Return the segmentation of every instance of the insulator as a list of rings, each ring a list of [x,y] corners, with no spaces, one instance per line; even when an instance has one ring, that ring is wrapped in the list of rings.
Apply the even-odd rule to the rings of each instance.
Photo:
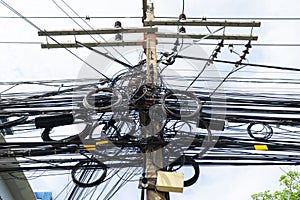
[[[246,54],[244,54],[239,57],[243,60],[247,59],[246,58]]]
[[[186,33],[186,29],[183,27],[182,27],[179,29],[179,33]]]
[[[248,48],[244,50],[243,53],[245,54],[249,54],[249,49]]]
[[[250,41],[244,46],[249,49],[250,48],[252,48],[251,41]]]
[[[220,46],[214,50],[216,51],[214,52],[220,53],[221,51],[221,47]]]
[[[118,33],[118,34],[115,35],[115,40],[118,41],[122,41],[123,40],[123,36],[122,35]]]
[[[232,53],[233,51],[233,47],[234,49],[233,44],[229,44],[228,47],[230,52]]]
[[[122,26],[121,22],[120,21],[116,21],[114,27],[117,28],[121,28]]]
[[[186,20],[186,15],[183,13],[179,15],[179,20]]]
[[[216,51],[212,56],[213,58],[217,58],[218,53]]]
[[[219,43],[218,44],[219,47],[224,47],[224,40],[223,40]]]

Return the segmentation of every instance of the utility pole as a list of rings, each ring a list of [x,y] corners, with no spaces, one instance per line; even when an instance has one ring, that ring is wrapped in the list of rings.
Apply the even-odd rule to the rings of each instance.
[[[157,170],[163,167],[163,153],[162,148],[158,147],[155,148],[155,152],[153,149],[153,144],[147,144],[145,155],[145,173],[147,179],[153,183],[150,184],[154,185],[154,188],[147,188],[146,197],[147,200],[165,200],[166,198],[164,192],[160,192],[155,189],[155,184],[157,177]],[[157,42],[156,33],[145,33],[146,49],[146,82],[155,90],[151,90],[155,93],[156,88],[158,85],[158,72],[157,65],[156,48]],[[146,122],[146,124],[153,123],[149,128],[151,129],[143,130],[147,133],[144,135],[148,138],[153,136],[159,138],[160,136],[160,129],[159,131],[160,124],[156,124],[161,122],[152,118],[151,122]],[[146,9],[146,13],[143,15],[146,16],[146,20],[154,20],[154,8],[153,3],[147,4],[147,1],[143,1],[143,6],[147,5],[147,9],[143,8],[144,12]],[[140,114],[141,118],[145,118],[149,121],[149,116],[142,116],[145,115],[149,115],[149,111]]]

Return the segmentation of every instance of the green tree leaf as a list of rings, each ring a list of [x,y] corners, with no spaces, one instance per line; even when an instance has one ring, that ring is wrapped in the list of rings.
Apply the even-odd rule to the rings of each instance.
[[[251,196],[253,200],[299,200],[300,198],[300,173],[296,171],[290,171],[285,174],[280,176],[279,181],[281,187],[282,185],[283,189],[282,190],[278,190],[273,193],[269,190],[255,194]]]

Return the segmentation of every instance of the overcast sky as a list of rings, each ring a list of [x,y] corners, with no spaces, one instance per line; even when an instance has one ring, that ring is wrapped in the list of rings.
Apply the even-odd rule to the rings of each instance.
[[[45,37],[38,37],[36,29],[22,19],[6,19],[0,18],[0,70],[0,81],[44,80],[76,78],[82,66],[82,62],[63,49],[57,49],[53,50],[41,49],[39,44],[8,44],[2,42],[46,42]],[[184,190],[184,194],[176,195],[172,199],[186,199],[193,200],[199,199],[212,200],[216,199],[231,200],[251,199],[251,194],[269,189],[274,190],[279,188],[277,179],[284,172],[278,167],[205,167],[201,167],[201,175],[199,181],[191,187]],[[214,0],[207,1],[186,0],[185,7],[185,14],[189,17],[279,17],[299,17],[299,1],[295,0]],[[113,0],[91,1],[65,0],[82,16],[142,16],[142,0],[131,0],[127,1]],[[253,34],[259,37],[258,43],[300,43],[300,30],[299,21],[262,21],[262,27],[254,29]],[[299,47],[253,47],[249,56],[249,61],[255,63],[280,65],[298,68],[300,64],[299,55]],[[25,1],[17,0],[10,0],[9,4],[24,16],[66,16],[54,4],[51,0],[29,0]],[[155,16],[170,16],[177,17],[181,13],[182,5],[182,0],[153,0],[155,7]],[[54,30],[80,28],[69,19],[29,19],[41,29]],[[67,180],[51,178],[42,180],[38,179],[31,181],[34,191],[52,191],[55,197]],[[125,187],[116,195],[114,199],[123,199],[124,195],[132,195],[133,199],[139,199],[139,191],[135,182]],[[89,23],[95,28],[113,27],[115,19],[90,19]],[[141,19],[121,19],[123,26],[142,26]],[[85,60],[90,52],[84,49],[71,49]],[[16,16],[4,6],[0,5],[0,16]],[[259,76],[258,72],[250,76]],[[286,76],[290,74],[282,74],[278,76]],[[70,38],[62,40],[74,40]]]

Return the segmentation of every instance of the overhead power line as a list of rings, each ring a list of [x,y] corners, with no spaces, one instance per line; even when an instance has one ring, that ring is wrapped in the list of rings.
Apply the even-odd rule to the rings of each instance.
[[[300,17],[187,17],[187,19],[208,20],[251,20],[270,21],[300,21]],[[84,19],[88,20],[93,19],[142,19],[142,16],[91,16],[87,15],[85,16],[29,16],[25,18],[30,19],[71,19],[69,18],[78,19]],[[0,19],[19,19],[22,17],[12,16],[0,16]],[[155,19],[179,19],[176,17],[160,16],[156,16]]]
[[[25,18],[29,19],[68,19],[72,18],[77,19],[88,19],[86,20],[93,19],[113,19],[120,18],[131,19],[129,18],[135,19],[139,19],[142,17],[138,16],[131,16],[133,17],[127,16],[96,16],[92,17],[88,16],[55,16],[32,16],[28,17]],[[12,16],[0,16],[0,19],[18,19],[22,17]]]
[[[257,44],[252,44],[252,46],[261,47],[300,47],[300,43],[255,43]],[[43,42],[27,41],[0,41],[0,44],[14,44],[19,45],[17,44],[23,45],[30,44],[36,44],[40,45],[44,43]],[[215,46],[215,43],[197,43],[194,45],[200,45]],[[244,44],[238,43],[227,43],[223,44],[225,45],[244,46]],[[185,44],[184,42],[183,44]]]
[[[257,44],[252,43],[251,45],[257,47],[300,47],[300,43],[255,43]],[[236,43],[224,43],[225,46],[230,45],[239,46],[243,46],[246,44]],[[215,46],[215,43],[197,43],[194,45],[202,45]]]
[[[187,17],[188,19],[213,20],[251,20],[270,21],[300,21],[300,17]],[[32,19],[67,19],[71,18],[78,19],[84,19],[88,20],[93,19],[123,19],[121,18],[128,19],[140,19],[143,17],[141,16],[92,16],[86,15],[88,16],[69,16],[71,17],[63,16],[29,16],[25,18]],[[163,16],[157,16],[154,18],[159,19],[178,19],[177,17]],[[12,16],[0,16],[0,19],[18,19],[22,17]]]
[[[192,19],[213,20],[251,20],[268,21],[299,21],[300,19],[300,17],[207,17],[187,17],[188,19]],[[175,20],[175,17],[155,17],[158,18],[174,18]]]
[[[295,68],[279,66],[269,65],[260,64],[248,63],[240,63],[240,65],[247,66],[258,67],[265,68],[269,68],[281,70],[294,71],[300,71],[300,68]],[[176,57],[185,59],[198,60],[206,61],[210,61],[209,59],[205,58],[193,57],[189,56],[177,55]],[[214,60],[213,62],[223,63],[228,64],[236,64],[236,62],[223,60]]]

